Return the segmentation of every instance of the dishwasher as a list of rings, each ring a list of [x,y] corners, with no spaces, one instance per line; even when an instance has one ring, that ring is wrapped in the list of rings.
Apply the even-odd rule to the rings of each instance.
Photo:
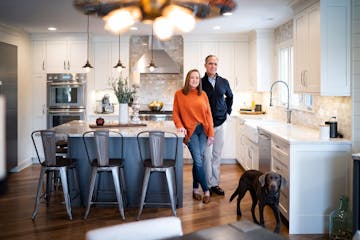
[[[258,134],[259,158],[259,171],[263,172],[263,173],[271,171],[271,136],[268,132],[261,130],[263,129],[258,128]]]

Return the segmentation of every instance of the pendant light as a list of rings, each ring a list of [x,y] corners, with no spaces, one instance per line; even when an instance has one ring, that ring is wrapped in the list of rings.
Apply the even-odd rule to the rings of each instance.
[[[153,49],[154,51],[153,44],[154,40],[153,31],[153,27],[152,25],[151,41],[151,58],[150,62],[148,66],[150,72],[153,72],[157,67],[154,62],[153,55]]]
[[[112,68],[118,69],[116,70],[119,72],[121,72],[123,68],[127,68],[121,63],[120,56],[120,31],[119,34],[118,41],[119,45],[118,43],[119,51],[119,56],[117,64]]]
[[[87,14],[87,59],[86,64],[82,67],[85,68],[86,72],[89,72],[91,68],[93,68],[91,64],[89,62],[89,14]]]

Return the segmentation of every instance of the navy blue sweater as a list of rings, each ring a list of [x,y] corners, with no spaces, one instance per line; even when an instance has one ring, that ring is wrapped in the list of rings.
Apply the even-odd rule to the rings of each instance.
[[[205,76],[202,79],[202,88],[206,93],[208,97],[210,104],[214,125],[214,127],[220,126],[227,118],[227,114],[231,115],[233,100],[233,94],[229,84],[228,80],[225,79],[216,74],[216,80],[214,88],[208,80],[208,76],[205,72]]]

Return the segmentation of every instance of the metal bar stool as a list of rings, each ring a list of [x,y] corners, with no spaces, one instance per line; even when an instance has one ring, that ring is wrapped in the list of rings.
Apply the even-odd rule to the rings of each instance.
[[[89,189],[89,193],[87,205],[85,214],[84,219],[87,219],[90,209],[91,205],[96,204],[117,204],[121,215],[125,221],[123,194],[126,200],[125,187],[124,160],[123,155],[123,135],[120,133],[115,131],[101,130],[97,130],[95,131],[90,131],[83,133],[83,140],[88,159],[90,163],[92,170]],[[117,202],[103,202],[97,201],[97,187],[95,191],[95,184],[97,176],[100,172],[111,172],[112,174],[114,186],[116,194]],[[120,139],[121,155],[119,158],[109,158],[109,150],[110,152],[109,143],[109,133],[111,133]],[[91,158],[89,151],[90,149],[94,149],[95,153],[95,158]],[[120,172],[120,181],[119,178],[119,170]],[[94,191],[96,196],[94,198]]]
[[[177,200],[175,168],[177,155],[178,137],[175,133],[171,132],[161,131],[143,131],[137,134],[137,140],[140,157],[143,162],[145,170],[140,201],[137,219],[139,221],[144,205],[148,204],[165,205],[163,204],[170,205],[167,203],[155,203],[145,202],[148,186],[149,181],[151,173],[158,172],[165,173],[169,193],[170,203],[172,210],[173,215],[176,216],[176,208]],[[172,155],[164,159],[164,151],[165,137],[175,138],[174,145],[175,143],[175,151],[173,151],[173,155],[170,153],[165,153]]]
[[[74,160],[63,156],[58,156],[56,153],[57,146],[56,145],[56,132],[52,130],[38,130],[31,133],[31,136],[39,163],[41,164],[41,168],[34,210],[32,215],[32,219],[35,220],[39,207],[40,199],[42,195],[42,191],[44,180],[45,173],[47,174],[46,199],[48,204],[50,199],[50,194],[51,182],[49,176],[55,173],[59,173],[62,185],[65,203],[67,212],[71,221],[72,219],[71,203],[70,194],[70,189],[69,191],[67,172],[68,169],[73,170],[74,176],[74,181],[78,191],[79,191],[79,187],[77,179],[76,165]],[[40,147],[42,147],[43,153],[43,159],[41,158],[39,153]],[[35,139],[35,137],[40,137],[39,144]]]

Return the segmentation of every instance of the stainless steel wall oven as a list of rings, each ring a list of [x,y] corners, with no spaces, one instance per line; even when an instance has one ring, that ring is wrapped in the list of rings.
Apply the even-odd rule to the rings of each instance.
[[[74,74],[68,73],[51,73],[47,75],[47,102],[48,112],[47,127],[51,128],[64,123],[74,120],[84,120],[86,115],[86,73],[78,73]]]

